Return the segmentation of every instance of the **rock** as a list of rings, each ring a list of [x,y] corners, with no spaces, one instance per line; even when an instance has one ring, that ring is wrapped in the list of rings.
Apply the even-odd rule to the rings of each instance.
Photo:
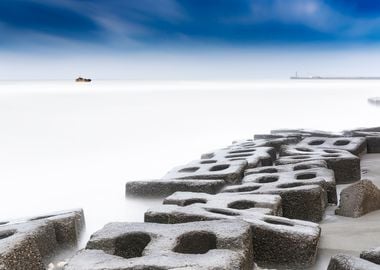
[[[309,169],[292,171],[287,167],[280,167],[280,172],[271,173],[278,167],[263,167],[256,170],[248,170],[249,174],[244,177],[241,185],[233,185],[225,187],[222,192],[230,192],[248,194],[277,194],[281,196],[282,200],[283,216],[289,218],[300,219],[309,221],[318,222],[322,220],[327,204],[327,191],[329,191],[331,200],[336,200],[336,192],[334,179],[332,171],[325,168]]]
[[[218,193],[226,184],[225,180],[219,179],[156,179],[158,180],[131,181],[126,183],[126,196],[147,197],[165,197],[172,194],[177,191],[201,192],[213,194]]]
[[[72,211],[58,212],[43,216],[40,216],[27,219],[16,220],[7,222],[0,226],[0,269],[9,270],[23,269],[34,270],[41,270],[45,269],[43,262],[44,260],[58,250],[66,248],[73,248],[78,244],[79,236],[84,226],[84,218],[82,210],[74,210]]]
[[[294,147],[302,148],[304,147],[308,148],[312,147],[313,148],[325,149],[334,150],[334,149],[345,150],[357,156],[365,152],[366,152],[366,145],[367,147],[366,139],[362,137],[339,137],[335,138],[315,137],[306,137]]]
[[[198,221],[228,219],[237,219],[246,221],[251,225],[252,231],[253,252],[255,260],[260,266],[271,267],[281,266],[282,267],[299,267],[303,268],[314,264],[316,257],[320,233],[320,229],[317,224],[298,220],[292,220],[280,217],[265,215],[256,211],[258,208],[249,208],[245,207],[237,208],[225,207],[225,203],[215,201],[203,203],[194,203],[190,205],[182,206],[178,205],[185,205],[189,200],[188,198],[181,200],[171,200],[170,198],[165,202],[175,202],[177,205],[165,205],[149,209],[145,214],[145,221],[150,222],[171,224]],[[238,197],[235,205],[243,205]]]
[[[328,202],[333,204],[337,204],[337,196],[335,179],[334,172],[327,168],[327,163],[322,160],[317,160],[315,161],[309,161],[293,164],[273,166],[269,166],[245,170],[244,174],[247,176],[251,174],[262,175],[266,174],[267,175],[272,174],[270,175],[280,174],[287,178],[287,183],[300,183],[300,180],[306,180],[301,183],[310,184],[318,184],[321,182],[312,182],[321,178],[325,180],[326,184],[321,185],[326,188],[328,198]],[[307,181],[312,180],[314,181]]]
[[[335,180],[337,184],[341,184],[352,183],[357,181],[361,179],[360,161],[359,157],[352,154],[347,151],[334,149],[335,150],[324,149],[320,149],[308,147],[285,146],[281,149],[280,157],[276,162],[277,165],[293,164],[307,161],[311,161],[324,160],[328,164],[328,168],[334,170]]]
[[[223,179],[227,183],[239,183],[243,176],[247,163],[245,160],[238,160],[230,161],[224,160],[211,159],[207,160],[197,160],[190,163],[186,165],[180,166],[174,168],[166,174],[163,178],[166,179]]]
[[[378,248],[374,248],[366,250],[361,252],[360,257],[361,258],[363,259],[380,265],[380,247],[376,247]]]
[[[336,209],[335,213],[338,215],[356,218],[364,215],[370,212],[375,211],[380,209],[380,190],[369,180],[362,180],[342,190],[340,195],[340,199],[339,208]]]
[[[219,220],[221,221],[198,222],[171,225],[146,223],[108,223],[104,228],[92,235],[85,249],[77,253],[65,266],[64,270],[116,270],[149,269],[162,270],[167,269],[234,270],[238,269],[249,270],[253,269],[252,242],[252,234],[249,224],[235,220]]]
[[[277,155],[276,150],[272,147],[249,147],[235,146],[231,146],[226,148],[213,151],[202,155],[201,159],[213,160],[224,161],[230,162],[240,160],[244,160],[248,162],[247,167],[250,168],[254,168],[260,166],[268,166],[272,165]]]
[[[346,255],[340,255],[333,256],[330,261],[328,268],[328,270],[379,270],[380,268],[378,265],[372,263],[362,259]]]

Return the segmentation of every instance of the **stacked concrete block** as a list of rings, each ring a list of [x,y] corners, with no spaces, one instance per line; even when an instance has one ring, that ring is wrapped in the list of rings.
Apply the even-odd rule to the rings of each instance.
[[[361,137],[366,138],[367,146],[367,153],[380,153],[380,131],[347,131],[346,130],[345,135],[353,137]]]
[[[361,252],[360,257],[361,258],[365,260],[369,261],[376,264],[380,265],[380,247],[376,247],[378,248],[372,248]],[[379,268],[380,270],[380,267]]]
[[[299,219],[317,222],[322,221],[328,201],[328,190],[330,193],[330,199],[336,202],[336,192],[333,175],[331,171],[325,168],[325,170],[317,169],[309,169],[278,173],[267,172],[274,167],[263,167],[264,172],[253,173],[249,174],[244,177],[241,185],[231,185],[223,189],[223,192],[254,194],[276,194],[280,195],[282,199],[283,215],[288,218]]]
[[[330,261],[328,268],[328,270],[379,270],[380,266],[371,262],[358,258],[351,256],[339,254],[340,255],[333,256]]]
[[[305,181],[301,183],[309,184],[315,184],[314,180],[321,179],[322,178],[326,182],[325,186],[328,198],[328,202],[333,204],[337,204],[337,196],[335,179],[334,172],[327,168],[327,163],[322,160],[312,161],[302,162],[295,164],[261,167],[262,168],[247,169],[245,172],[245,176],[252,174],[260,175],[265,174],[283,174],[287,177],[292,178],[298,180],[312,180],[314,181]],[[300,183],[299,181],[296,181],[296,183]]]
[[[226,184],[225,180],[219,179],[158,179],[154,180],[136,181],[131,181],[126,183],[126,196],[147,197],[165,197],[170,195],[177,191],[202,192],[213,194],[218,193]]]
[[[341,150],[345,150],[357,156],[365,152],[367,147],[366,139],[362,137],[339,137],[335,138],[315,137],[307,137],[297,144],[296,147],[301,148],[305,147],[308,148],[312,147],[313,148],[327,149],[332,150],[336,149]]]
[[[62,249],[76,247],[82,230],[84,226],[84,218],[82,210],[75,210],[71,211],[53,213],[48,215],[5,222],[0,226],[0,269],[9,270],[27,269],[30,270],[41,270],[45,269],[45,260],[55,252]]]
[[[292,220],[282,217],[266,215],[269,212],[278,213],[278,205],[279,197],[275,195],[258,195],[236,194],[203,195],[179,192],[167,198],[164,205],[150,209],[145,214],[145,221],[150,222],[170,224],[193,222],[197,221],[231,219],[234,220],[243,220],[249,223],[252,229],[252,235],[253,251],[255,262],[266,267],[306,267],[314,264],[317,252],[320,234],[320,229],[318,225],[314,223],[297,220]],[[267,207],[269,211],[263,211],[263,207]]]
[[[271,132],[270,133],[275,135],[278,134],[287,135],[285,134],[290,134],[294,135],[297,134],[304,137],[313,137],[311,136],[317,137],[332,138],[341,137],[343,134],[340,132],[328,132],[319,130],[307,129],[279,129],[275,130],[271,130]]]
[[[243,140],[233,141],[232,145],[227,148],[248,148],[267,147],[273,147],[278,153],[282,146],[290,144],[293,144],[298,141],[293,138],[289,137],[279,137],[279,138],[253,139],[247,139]]]
[[[276,162],[277,165],[294,164],[307,161],[311,161],[324,160],[328,165],[328,167],[334,171],[335,179],[337,184],[353,183],[359,180],[361,176],[360,163],[360,158],[344,150],[332,149],[322,149],[307,147],[286,146],[282,148],[280,154],[280,158]]]
[[[340,199],[339,208],[336,209],[335,214],[343,216],[357,218],[366,214],[370,212],[375,211],[380,209],[380,190],[371,181],[367,180],[362,180],[342,190],[340,195]]]
[[[211,160],[215,160],[228,162],[239,161],[247,161],[247,168],[254,168],[260,166],[271,166],[276,159],[277,155],[276,150],[272,147],[249,147],[235,146],[237,147],[232,147],[216,150],[202,155],[200,159]]]
[[[238,269],[245,270],[253,270],[252,241],[251,227],[246,222],[235,220],[219,220],[221,221],[197,222],[171,225],[144,223],[110,223],[92,236],[84,250],[76,254],[65,266],[64,270],[117,270],[156,269],[162,270],[167,269],[234,270]]]

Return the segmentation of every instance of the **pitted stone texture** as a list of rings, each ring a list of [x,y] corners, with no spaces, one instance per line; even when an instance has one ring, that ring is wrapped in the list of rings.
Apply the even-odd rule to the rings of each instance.
[[[320,233],[320,229],[318,225],[314,223],[297,220],[292,220],[281,217],[271,216],[261,214],[250,209],[234,209],[222,207],[213,207],[199,203],[195,203],[187,206],[169,205],[165,205],[149,209],[145,214],[145,222],[168,223],[179,223],[208,220],[231,219],[240,219],[249,223],[252,229],[253,247],[253,251],[255,260],[260,266],[271,267],[281,266],[282,267],[305,267],[313,265],[316,257]]]
[[[198,222],[171,225],[146,223],[109,223],[102,229],[91,236],[86,248],[71,259],[65,267],[64,270],[110,270],[153,269],[157,270],[170,269],[237,270],[237,269],[248,270],[253,269],[252,246],[252,234],[249,224],[236,220],[218,220],[220,221]]]
[[[268,140],[285,140],[283,141],[287,143],[285,144],[295,144],[302,140],[305,136],[301,135],[303,134],[296,133],[294,134],[290,133],[286,133],[282,134],[283,133],[279,133],[275,134],[255,134],[254,137],[255,140],[263,140],[261,139]]]
[[[245,148],[266,147],[272,147],[278,152],[283,145],[293,144],[296,141],[292,138],[274,138],[270,139],[249,139],[233,141],[231,146],[227,147],[231,149],[241,148]],[[271,158],[275,158],[274,156]]]
[[[328,268],[328,270],[378,270],[380,269],[379,265],[370,262],[362,259],[346,255],[336,255],[331,258]]]
[[[367,180],[362,180],[342,190],[340,195],[340,199],[339,208],[336,209],[335,213],[338,215],[356,218],[364,215],[370,212],[375,211],[380,209],[380,191],[371,181]]]
[[[172,204],[180,206],[185,206],[193,204],[202,204],[202,206],[210,208],[227,208],[241,210],[248,210],[271,215],[282,216],[282,212],[281,197],[278,195],[245,194],[240,194],[224,193],[213,195],[203,193],[181,192],[177,192],[172,195],[166,198],[163,203],[166,204]]]
[[[126,195],[140,197],[165,197],[170,195],[177,191],[202,192],[211,194],[215,194],[219,192],[226,184],[225,180],[219,179],[156,179],[158,180],[132,181],[126,183]]]
[[[317,160],[315,161],[310,161],[293,164],[286,165],[272,166],[249,169],[245,171],[245,177],[251,174],[262,175],[271,175],[282,174],[289,179],[286,183],[299,183],[300,180],[306,180],[305,184],[319,184],[313,181],[321,178],[325,180],[326,184],[325,186],[328,198],[328,202],[333,204],[337,204],[337,196],[335,179],[333,171],[327,168],[327,163],[322,160]],[[310,179],[312,181],[307,181]]]
[[[367,146],[367,153],[380,153],[380,132],[368,131],[346,131],[346,133],[344,134],[354,137],[364,137],[366,138]]]
[[[223,160],[222,161],[215,159],[209,159],[207,160],[199,160],[193,161],[186,165],[180,166],[174,168],[166,174],[163,178],[166,179],[223,179],[227,183],[239,183],[241,180],[245,169],[248,163],[244,160],[229,161]]]
[[[276,194],[280,195],[282,199],[283,215],[284,217],[318,222],[322,220],[328,202],[327,197],[327,191],[333,187],[333,182],[328,183],[324,178],[318,177],[315,169],[309,169],[294,172],[274,173],[264,173],[250,174],[244,177],[241,185],[233,185],[225,187],[222,192],[235,192],[247,194]],[[328,171],[325,175],[330,175]]]
[[[309,161],[323,160],[327,162],[329,168],[334,171],[335,179],[336,183],[339,184],[352,183],[360,180],[361,176],[360,163],[360,159],[356,156],[344,150],[330,149],[320,149],[308,147],[303,147],[287,146],[282,148],[280,154],[280,158],[276,162],[277,165],[293,164],[302,162]]]
[[[84,226],[84,218],[82,210],[76,210],[72,211],[52,213],[48,215],[5,222],[0,227],[0,269],[5,270],[21,270],[25,269],[32,270],[41,270],[45,269],[44,260],[58,250],[66,248],[71,248],[77,245],[80,233]]]
[[[271,134],[294,134],[292,135],[298,134],[303,136],[304,137],[308,137],[312,136],[319,137],[332,138],[341,137],[343,134],[339,132],[339,133],[330,132],[317,130],[307,129],[278,129],[276,130],[271,130]]]
[[[247,168],[254,168],[260,166],[268,166],[272,165],[277,155],[276,150],[272,147],[242,147],[236,146],[238,147],[234,147],[226,148],[207,153],[203,154],[201,157],[202,160],[215,160],[231,162],[238,161],[243,161],[241,160],[247,161]]]
[[[380,247],[376,247],[378,248],[374,248],[366,250],[361,252],[360,257],[361,258],[363,259],[379,265],[380,265]]]
[[[307,137],[295,146],[301,148],[305,147],[308,148],[313,147],[311,148],[330,149],[334,149],[345,150],[355,155],[359,155],[366,151],[366,139],[362,137],[340,137],[336,138],[314,137]]]

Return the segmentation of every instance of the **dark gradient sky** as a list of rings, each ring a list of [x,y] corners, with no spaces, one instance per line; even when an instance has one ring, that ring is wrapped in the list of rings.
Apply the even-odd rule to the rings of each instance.
[[[206,0],[35,0],[0,0],[0,50],[33,50],[33,48],[57,48],[70,50],[79,47],[99,49],[109,48],[121,51],[136,48],[174,47],[211,46],[268,46],[323,44],[377,44],[380,40],[380,1],[365,0]]]

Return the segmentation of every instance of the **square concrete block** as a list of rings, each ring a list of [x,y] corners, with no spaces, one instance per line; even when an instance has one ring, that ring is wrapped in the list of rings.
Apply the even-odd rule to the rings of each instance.
[[[145,197],[165,197],[170,195],[178,191],[201,192],[213,194],[218,193],[226,184],[225,180],[219,179],[155,179],[157,180],[134,181],[130,181],[126,183],[126,196]]]
[[[367,151],[367,145],[366,138],[362,137],[339,137],[335,138],[315,137],[307,137],[297,144],[295,147],[304,148],[302,147],[311,148],[329,149],[332,150],[337,149],[341,150],[345,150],[357,156]]]
[[[120,270],[153,269],[157,270],[170,269],[235,270],[239,269],[246,270],[253,270],[252,241],[251,229],[248,223],[236,220],[221,220],[219,221],[197,222],[173,225],[145,223],[109,223],[102,229],[91,236],[85,250],[77,253],[65,266],[64,270]]]
[[[324,160],[328,164],[328,168],[332,169],[334,172],[336,184],[341,184],[352,183],[360,180],[361,176],[360,163],[360,158],[344,150],[332,149],[334,150],[326,149],[319,149],[315,148],[305,147],[285,146],[287,147],[283,147],[280,153],[280,158],[276,161],[276,165],[280,165],[293,164],[307,161],[311,161]]]
[[[380,269],[379,265],[370,262],[362,259],[346,255],[338,254],[340,255],[333,256],[330,261],[328,268],[328,270],[378,270]]]
[[[41,270],[45,269],[44,263],[44,259],[52,255],[59,250],[76,247],[78,243],[80,234],[84,226],[84,218],[82,210],[74,210],[70,211],[58,212],[47,215],[23,219],[1,222],[0,229],[0,269],[9,270],[19,270],[23,269],[34,270]]]

